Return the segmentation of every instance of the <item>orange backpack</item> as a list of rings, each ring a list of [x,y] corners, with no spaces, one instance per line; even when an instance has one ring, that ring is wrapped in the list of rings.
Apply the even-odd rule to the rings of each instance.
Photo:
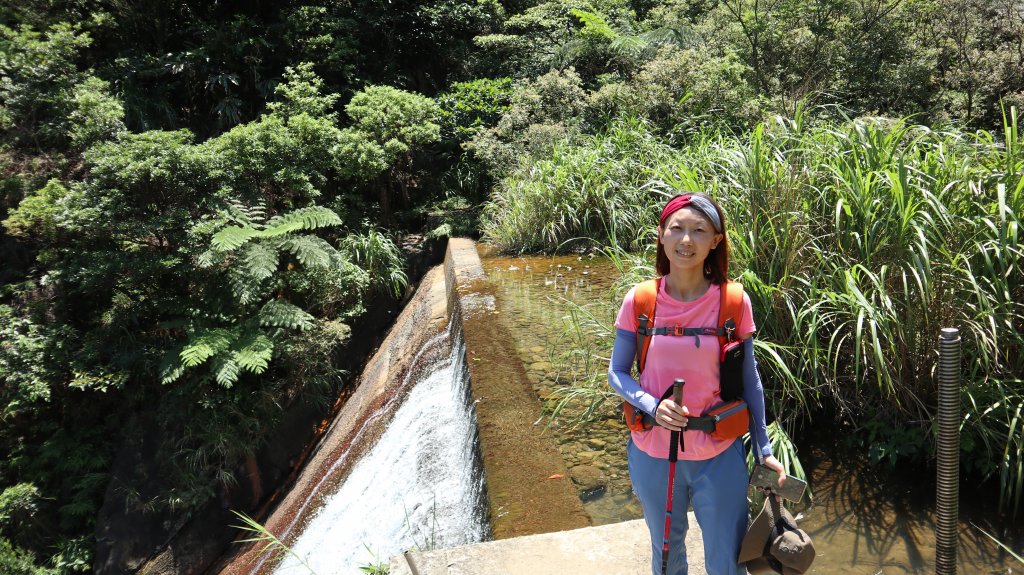
[[[746,432],[747,420],[746,404],[740,401],[742,394],[742,342],[736,336],[737,323],[742,309],[743,295],[743,285],[737,282],[727,281],[721,285],[721,300],[718,326],[693,328],[678,326],[655,327],[656,298],[661,286],[662,276],[637,284],[634,294],[634,310],[638,322],[637,337],[636,368],[638,376],[643,371],[652,336],[657,335],[681,336],[688,335],[713,335],[718,337],[722,350],[720,358],[722,364],[720,395],[725,403],[714,406],[701,418],[689,418],[688,429],[702,429],[721,439],[739,436]],[[625,400],[622,405],[626,425],[633,431],[646,431],[654,425],[649,416]],[[698,336],[697,345],[701,342]]]

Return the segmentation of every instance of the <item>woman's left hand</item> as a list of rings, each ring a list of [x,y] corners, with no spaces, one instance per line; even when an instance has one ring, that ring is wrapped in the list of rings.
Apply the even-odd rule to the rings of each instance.
[[[785,481],[787,475],[786,474],[784,466],[772,454],[763,459],[763,465],[775,471],[779,476],[778,483],[779,487],[782,487]]]

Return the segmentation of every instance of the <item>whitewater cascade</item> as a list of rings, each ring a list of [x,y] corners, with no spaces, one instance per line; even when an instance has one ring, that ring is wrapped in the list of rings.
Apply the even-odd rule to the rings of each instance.
[[[480,541],[488,536],[483,477],[478,449],[476,419],[470,395],[463,340],[459,332],[452,341],[450,329],[425,343],[415,361],[426,363],[411,371],[420,374],[405,397],[390,403],[399,403],[383,436],[358,461],[334,493],[320,495],[320,508],[292,539],[291,549],[318,574],[357,574],[361,565],[387,563],[388,559],[407,550],[455,546]],[[309,572],[298,560],[289,555],[273,573],[285,575]],[[385,404],[380,412],[396,409],[393,404]],[[449,348],[449,353],[437,352],[438,348]]]

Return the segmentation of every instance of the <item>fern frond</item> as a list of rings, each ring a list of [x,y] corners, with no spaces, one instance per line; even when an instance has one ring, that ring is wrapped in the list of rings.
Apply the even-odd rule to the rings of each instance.
[[[627,35],[620,36],[611,42],[610,47],[613,52],[620,54],[625,54],[634,57],[638,57],[651,47],[651,44],[638,36]]]
[[[683,26],[675,27],[670,26],[657,28],[640,34],[639,39],[643,42],[653,46],[661,46],[670,44],[674,44],[684,48],[697,44],[699,38],[692,29]]]
[[[241,369],[239,365],[236,361],[233,355],[231,356],[219,356],[216,361],[213,368],[217,382],[224,388],[230,388],[238,379]]]
[[[332,256],[336,250],[325,240],[316,236],[308,235],[289,237],[280,246],[292,253],[304,267],[313,268],[329,267],[332,262]]]
[[[278,251],[270,246],[263,242],[254,242],[247,246],[242,260],[245,267],[245,273],[251,275],[255,280],[260,281],[271,277],[277,269],[279,261]]]
[[[222,263],[224,259],[222,253],[212,249],[202,252],[197,259],[197,267],[204,269],[209,268],[219,263]]]
[[[239,367],[255,374],[259,374],[266,370],[272,358],[274,345],[272,340],[264,334],[251,335],[243,340],[241,345],[237,350],[232,353],[232,357]]]
[[[237,337],[237,333],[231,330],[218,328],[198,332],[191,338],[189,343],[179,353],[183,367],[193,367],[201,364],[211,357],[229,348],[231,344]]]
[[[266,303],[258,314],[259,323],[263,326],[292,328],[302,331],[312,327],[314,321],[313,316],[291,303],[275,299]]]
[[[261,232],[251,227],[230,226],[217,232],[212,239],[211,244],[214,249],[220,251],[231,251],[239,247],[251,239],[261,234]]]
[[[235,220],[240,222],[245,225],[254,225],[258,226],[265,221],[266,207],[263,203],[258,203],[253,206],[249,206],[242,202],[233,198],[228,198],[228,214]]]
[[[324,227],[340,225],[343,220],[332,210],[322,206],[310,206],[276,216],[267,222],[267,227],[259,233],[263,237],[272,237],[303,230],[309,230]]]
[[[184,373],[185,369],[180,356],[183,346],[179,346],[167,351],[162,358],[158,369],[161,383],[166,385],[174,382]]]
[[[231,283],[233,295],[241,305],[248,305],[264,298],[268,294],[268,289],[262,279],[254,277],[241,267],[235,267],[230,270],[229,278]]]

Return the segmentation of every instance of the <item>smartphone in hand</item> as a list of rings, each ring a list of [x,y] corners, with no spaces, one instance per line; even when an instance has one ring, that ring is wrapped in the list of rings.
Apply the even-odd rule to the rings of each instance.
[[[797,502],[801,500],[806,489],[806,482],[790,475],[786,475],[786,480],[781,488],[778,484],[778,474],[773,470],[761,464],[756,464],[753,469],[750,480],[750,486],[756,487],[769,488],[777,495],[782,498],[790,501]]]

